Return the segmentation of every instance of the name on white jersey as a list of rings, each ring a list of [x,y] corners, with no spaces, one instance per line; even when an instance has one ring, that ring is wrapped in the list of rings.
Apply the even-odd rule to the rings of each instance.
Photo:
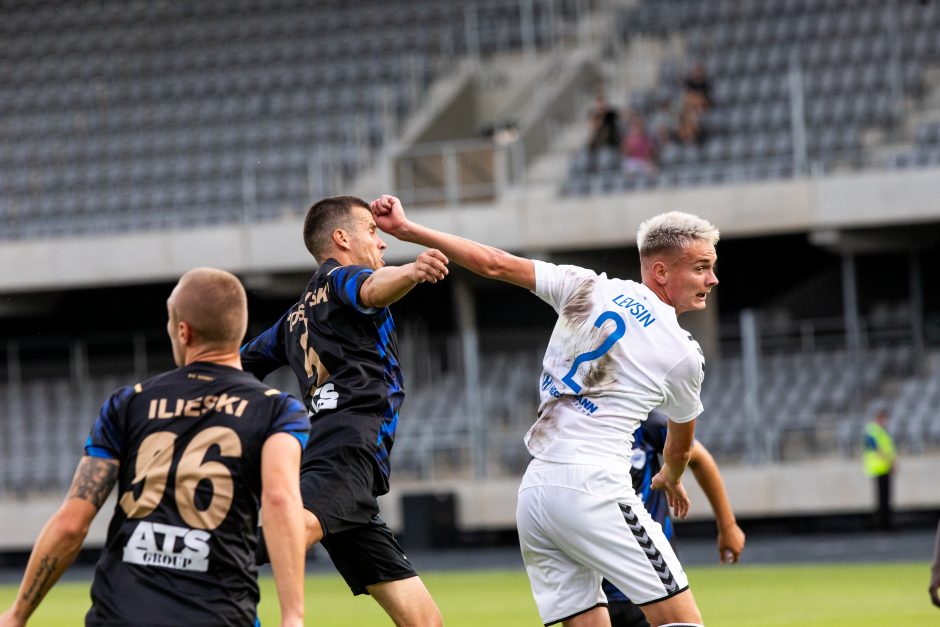
[[[643,324],[644,328],[648,327],[653,324],[656,320],[646,306],[633,298],[620,294],[611,300],[617,306],[624,309],[637,320]]]
[[[123,561],[144,566],[153,566],[199,572],[207,572],[210,550],[208,544],[211,534],[202,530],[196,530],[159,523],[140,521],[123,549]],[[158,536],[162,536],[162,542],[158,542]],[[177,549],[178,539],[182,545]]]

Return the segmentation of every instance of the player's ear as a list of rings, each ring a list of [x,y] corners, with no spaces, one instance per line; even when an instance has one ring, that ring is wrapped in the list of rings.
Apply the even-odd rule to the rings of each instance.
[[[668,265],[662,259],[658,259],[651,264],[651,274],[658,284],[663,285],[667,282],[669,271]]]
[[[186,321],[179,321],[177,329],[179,338],[181,345],[191,345],[193,338],[193,334],[192,327]]]
[[[349,237],[348,233],[344,229],[338,228],[332,232],[332,237],[334,245],[341,250],[346,250],[350,248]]]

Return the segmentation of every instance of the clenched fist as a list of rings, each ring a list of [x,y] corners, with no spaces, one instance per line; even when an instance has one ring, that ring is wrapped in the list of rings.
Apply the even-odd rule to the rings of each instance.
[[[436,249],[427,249],[418,255],[414,263],[412,275],[412,280],[416,283],[436,283],[443,280],[448,274],[447,264],[450,262],[445,255],[440,251]]]
[[[390,195],[384,195],[370,203],[370,210],[375,220],[377,225],[381,230],[394,236],[397,232],[407,221],[402,204],[398,198]]]

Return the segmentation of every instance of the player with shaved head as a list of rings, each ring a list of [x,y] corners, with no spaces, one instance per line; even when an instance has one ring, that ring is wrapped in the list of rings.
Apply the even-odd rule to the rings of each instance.
[[[640,606],[651,626],[701,625],[702,620],[684,572],[660,525],[651,518],[633,487],[631,476],[631,446],[636,428],[657,408],[668,418],[661,469],[652,480],[652,489],[662,489],[676,517],[684,518],[691,503],[680,480],[691,457],[695,419],[703,411],[700,394],[705,362],[698,343],[678,325],[677,314],[704,309],[709,292],[718,284],[715,271],[718,230],[700,217],[680,212],[664,213],[642,223],[637,234],[643,282],[611,278],[584,268],[531,260],[411,222],[396,197],[385,196],[370,205],[378,227],[399,239],[439,249],[454,262],[482,276],[505,281],[532,291],[555,309],[559,316],[545,354],[540,382],[541,402],[537,419],[524,438],[533,459],[523,478],[517,505],[517,523],[523,556],[542,622],[580,627],[611,625],[601,584],[604,576]]]
[[[202,267],[183,275],[167,301],[169,335],[178,368],[115,392],[104,404],[89,437],[66,500],[42,530],[33,549],[15,604],[0,617],[0,625],[23,625],[78,552],[93,519],[117,483],[117,500],[104,549],[95,571],[86,625],[256,625],[259,594],[255,561],[258,509],[262,506],[267,527],[274,531],[268,545],[285,627],[303,625],[303,540],[302,507],[296,478],[310,426],[306,410],[298,400],[266,386],[240,368],[239,347],[247,325],[246,294],[238,279],[225,271]]]

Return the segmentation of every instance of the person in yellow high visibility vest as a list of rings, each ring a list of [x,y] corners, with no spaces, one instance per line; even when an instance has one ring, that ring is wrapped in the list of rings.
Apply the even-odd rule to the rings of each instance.
[[[896,454],[893,440],[886,428],[888,417],[886,410],[880,410],[876,415],[874,420],[867,425],[865,431],[863,461],[866,474],[874,478],[877,496],[877,504],[874,516],[874,525],[876,529],[886,530],[891,528],[891,479],[895,464]]]

